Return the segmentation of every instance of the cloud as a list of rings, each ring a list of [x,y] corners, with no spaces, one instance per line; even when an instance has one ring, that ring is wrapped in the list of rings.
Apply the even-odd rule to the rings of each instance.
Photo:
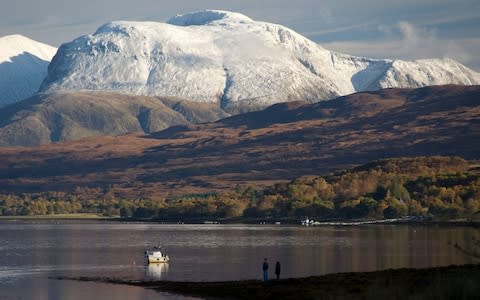
[[[405,21],[401,21],[397,23],[397,25],[401,32],[403,36],[404,40],[411,42],[418,43],[420,36],[417,29],[410,23]]]
[[[301,31],[301,34],[305,36],[321,36],[340,33],[346,33],[361,29],[367,29],[373,25],[373,22],[370,21],[365,23],[349,25],[347,26],[338,26],[327,28],[315,30],[307,31]]]
[[[435,29],[429,29],[425,27],[417,27],[411,23],[406,21],[399,21],[393,26],[381,25],[377,28],[384,33],[386,40],[392,44],[397,44],[399,48],[394,51],[403,58],[414,59],[436,57],[445,55],[445,49],[443,49],[442,45],[445,41],[440,41],[437,37]]]

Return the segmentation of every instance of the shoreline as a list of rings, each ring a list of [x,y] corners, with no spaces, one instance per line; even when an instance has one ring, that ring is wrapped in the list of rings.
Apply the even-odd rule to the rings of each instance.
[[[0,216],[0,221],[59,221],[63,220],[68,221],[99,221],[112,222],[135,223],[147,223],[168,224],[172,225],[177,224],[187,224],[222,225],[242,224],[249,225],[295,225],[307,227],[314,227],[337,226],[341,227],[369,225],[407,225],[430,226],[459,226],[480,227],[480,221],[474,220],[426,220],[396,219],[367,219],[363,220],[351,219],[346,219],[324,220],[306,226],[301,224],[301,221],[294,219],[243,219],[239,218],[210,220],[202,219],[168,220],[146,219],[136,219],[104,216],[87,212],[86,214],[72,214],[50,215],[28,216]]]
[[[276,280],[271,280],[265,283],[259,280],[224,281],[208,282],[125,280],[112,278],[90,277],[51,277],[51,279],[85,281],[114,284],[120,284],[136,286],[155,290],[161,292],[165,292],[194,297],[225,299],[365,299],[405,299],[415,297],[425,299],[473,299],[480,295],[480,264],[458,265],[420,269],[406,268],[367,272],[343,273],[331,274],[301,278],[292,278]]]

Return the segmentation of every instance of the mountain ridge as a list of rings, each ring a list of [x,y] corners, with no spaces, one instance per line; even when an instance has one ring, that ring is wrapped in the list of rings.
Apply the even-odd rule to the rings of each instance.
[[[153,97],[127,95],[111,92],[84,92],[63,92],[47,94],[39,94],[0,109],[0,145],[7,146],[29,146],[54,142],[74,140],[89,136],[118,135],[136,132],[150,133],[164,129],[174,125],[208,122],[215,121],[229,115],[214,105],[207,103],[191,103],[181,98]]]
[[[49,67],[49,72],[40,89],[44,92],[63,90],[113,90],[131,94],[157,96],[175,96],[195,101],[216,103],[224,110],[234,113],[260,109],[275,103],[298,100],[316,102],[360,91],[392,87],[415,87],[444,84],[480,84],[480,74],[451,59],[436,59],[409,61],[356,57],[327,50],[290,29],[281,25],[255,21],[241,14],[224,11],[207,10],[177,16],[164,23],[115,21],[101,26],[94,34],[81,37],[71,42],[62,45]]]
[[[39,89],[40,85],[47,74],[48,64],[56,52],[56,48],[43,43],[38,42],[21,35],[9,35],[0,37],[0,106],[4,106],[19,101],[32,95]]]

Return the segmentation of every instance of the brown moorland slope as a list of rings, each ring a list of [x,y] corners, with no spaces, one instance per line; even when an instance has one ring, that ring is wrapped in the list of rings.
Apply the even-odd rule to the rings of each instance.
[[[93,137],[71,142],[65,142],[28,148],[0,148],[0,193],[12,193],[46,191],[66,191],[81,187],[98,187],[113,186],[116,192],[123,196],[148,197],[163,196],[234,188],[237,184],[260,186],[309,174],[318,174],[349,167],[382,158],[406,156],[453,155],[471,159],[480,159],[480,86],[456,86],[450,85],[413,89],[389,89],[373,92],[359,93],[312,105],[299,102],[274,105],[262,111],[235,116],[214,123],[176,126],[150,135],[136,134],[112,137]]]

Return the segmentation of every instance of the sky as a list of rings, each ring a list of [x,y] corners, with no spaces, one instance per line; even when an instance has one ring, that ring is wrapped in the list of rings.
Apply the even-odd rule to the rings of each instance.
[[[374,58],[413,59],[440,57],[450,57],[477,71],[480,71],[480,0],[274,0],[173,0],[34,0],[0,0],[0,36],[11,34],[22,34],[35,40],[55,46],[68,42],[82,35],[93,33],[100,25],[114,20],[153,21],[163,22],[178,14],[207,9],[215,9],[228,10],[242,13],[256,20],[282,24],[318,43],[325,48],[349,54]]]

